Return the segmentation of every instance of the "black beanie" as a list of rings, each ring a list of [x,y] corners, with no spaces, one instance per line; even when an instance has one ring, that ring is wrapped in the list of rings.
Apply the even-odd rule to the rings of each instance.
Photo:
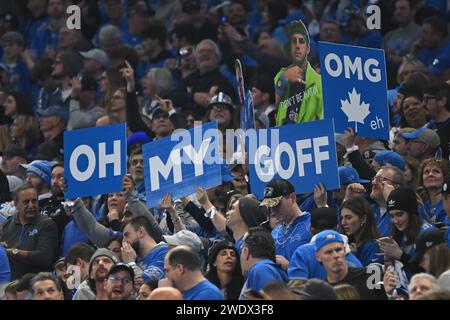
[[[245,197],[239,198],[239,210],[242,218],[248,228],[259,226],[264,222],[268,220],[268,211],[267,207],[263,206],[264,207],[259,207],[259,202],[253,199]]]
[[[418,205],[415,192],[411,189],[407,187],[400,187],[392,191],[388,197],[387,202],[387,211],[389,212],[392,210],[399,210],[408,212],[410,214],[414,214],[418,215]]]

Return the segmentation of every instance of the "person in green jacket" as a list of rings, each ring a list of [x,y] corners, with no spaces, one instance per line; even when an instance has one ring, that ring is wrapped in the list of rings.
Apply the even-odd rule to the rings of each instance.
[[[301,123],[323,119],[323,105],[321,76],[313,69],[308,61],[308,55],[310,51],[310,38],[306,27],[301,20],[291,22],[289,35],[290,41],[289,45],[291,57],[293,61],[292,65],[282,68],[274,78],[276,105],[278,109],[276,117],[276,125],[278,126],[293,123]]]

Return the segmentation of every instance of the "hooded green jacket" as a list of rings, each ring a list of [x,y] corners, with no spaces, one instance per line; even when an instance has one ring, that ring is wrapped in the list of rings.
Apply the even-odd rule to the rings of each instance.
[[[312,68],[308,61],[305,80],[306,80],[306,86],[304,91],[300,109],[300,113],[297,117],[295,123],[301,123],[308,122],[316,120],[320,120],[324,118],[323,107],[322,89],[321,76]],[[281,98],[276,117],[276,126],[284,125],[289,107],[289,103],[293,103],[297,100],[298,92],[290,92],[291,86],[284,77],[284,72],[293,66],[289,66],[281,69],[274,78],[275,88],[276,91]]]

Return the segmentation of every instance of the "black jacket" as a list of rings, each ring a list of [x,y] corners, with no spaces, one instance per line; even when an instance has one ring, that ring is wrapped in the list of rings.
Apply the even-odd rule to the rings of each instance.
[[[35,218],[30,222],[22,225],[17,214],[0,224],[0,242],[6,242],[9,248],[15,248],[29,252],[26,258],[20,257],[9,257],[9,261],[11,269],[11,280],[17,279],[27,273],[37,273],[43,271],[50,271],[53,263],[56,258],[58,246],[58,241],[57,226],[52,220],[47,217],[37,214]]]

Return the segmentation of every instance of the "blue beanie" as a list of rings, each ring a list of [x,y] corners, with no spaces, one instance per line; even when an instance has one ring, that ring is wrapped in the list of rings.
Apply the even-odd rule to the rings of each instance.
[[[36,160],[26,165],[20,165],[26,169],[26,173],[32,173],[34,174],[43,180],[47,185],[49,188],[51,185],[51,172],[53,168],[56,163],[55,161],[40,160]]]

